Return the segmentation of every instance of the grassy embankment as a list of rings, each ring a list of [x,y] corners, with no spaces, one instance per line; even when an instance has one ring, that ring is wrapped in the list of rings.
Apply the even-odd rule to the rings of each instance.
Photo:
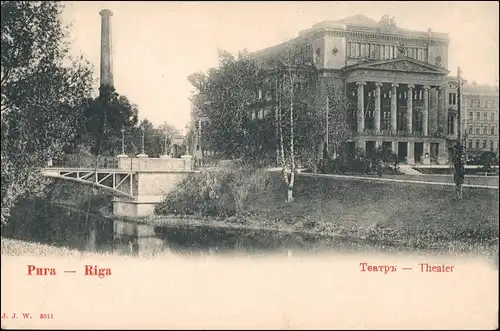
[[[252,195],[245,205],[244,212],[236,216],[221,219],[184,216],[185,221],[180,217],[152,216],[146,221],[167,225],[177,225],[181,224],[248,229],[271,229],[286,232],[299,232],[317,234],[323,237],[332,238],[332,242],[346,240],[354,245],[373,248],[394,248],[413,251],[442,250],[467,253],[498,254],[499,208],[499,193],[498,189],[464,188],[462,201],[457,201],[453,196],[454,187],[448,186],[338,179],[315,177],[297,177],[295,191],[295,202],[285,203],[286,189],[281,178],[276,174],[271,174],[271,184],[264,190]],[[424,176],[418,176],[421,181]],[[17,255],[14,251],[8,253]]]
[[[295,202],[285,203],[286,189],[280,177],[274,173],[271,177],[271,184],[268,188],[253,195],[246,204],[243,215],[217,220],[210,218],[198,221],[199,226],[209,223],[213,226],[221,226],[251,228],[266,228],[288,231],[309,232],[332,238],[350,238],[354,241],[360,241],[361,246],[394,247],[413,250],[449,250],[465,252],[493,253],[498,251],[499,209],[499,190],[489,189],[465,187],[463,191],[464,197],[462,201],[457,201],[454,197],[454,186],[448,186],[391,182],[383,182],[302,176],[297,177],[295,192]],[[179,224],[178,220],[168,220],[163,216],[154,216],[149,220],[161,223]],[[415,180],[425,180],[423,176],[413,176]]]

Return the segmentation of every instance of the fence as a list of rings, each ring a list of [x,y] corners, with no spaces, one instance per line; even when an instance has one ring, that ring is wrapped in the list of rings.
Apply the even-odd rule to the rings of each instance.
[[[85,155],[73,154],[69,154],[61,157],[56,158],[52,159],[52,164],[48,167],[67,168],[89,168],[110,169],[118,169],[118,158],[110,156],[102,156],[98,157]]]

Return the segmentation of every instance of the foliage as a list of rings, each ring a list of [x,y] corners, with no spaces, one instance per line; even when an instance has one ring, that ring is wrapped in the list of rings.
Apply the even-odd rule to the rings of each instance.
[[[355,149],[353,152],[344,154],[335,159],[328,158],[320,161],[319,169],[323,173],[329,174],[336,173],[366,174],[375,173],[381,176],[384,174],[398,174],[399,172],[397,166],[397,155],[387,148],[378,147],[375,152],[368,155],[361,149]]]
[[[254,101],[257,92],[257,88],[261,81],[260,72],[255,62],[241,54],[236,58],[227,52],[219,51],[219,64],[217,68],[211,70],[207,73],[194,73],[187,78],[195,88],[197,93],[191,98],[195,109],[200,109],[207,101],[211,104],[206,109],[206,115],[209,119],[206,123],[206,132],[210,133],[202,139],[207,143],[208,149],[215,152],[225,158],[239,158],[243,153],[245,136],[243,123],[246,116],[244,107]]]
[[[490,170],[494,165],[498,165],[498,157],[495,153],[491,151],[486,151],[488,152],[483,152],[479,157],[479,164],[481,164],[482,165],[484,170]]]
[[[73,143],[76,146],[84,145],[89,147],[92,154],[109,155],[115,155],[120,153],[121,146],[122,128],[128,133],[132,131],[138,120],[138,111],[136,106],[130,103],[127,97],[118,94],[112,86],[101,86],[99,96],[93,99],[88,99],[87,104],[80,118],[82,125],[79,130],[79,134]]]
[[[341,150],[343,145],[352,137],[352,131],[349,122],[350,102],[344,91],[336,91],[331,87],[327,85],[327,99],[323,100],[321,104],[324,105],[324,109],[328,108],[328,138],[329,144],[333,147],[335,155]],[[325,127],[323,132],[326,132],[326,121],[321,121]]]
[[[465,148],[462,144],[458,143],[453,147],[452,156],[452,161],[454,169],[454,178],[453,176],[454,181],[457,186],[461,186],[464,182],[465,174],[465,166],[466,162],[465,155]]]
[[[265,169],[256,169],[239,163],[226,167],[218,172],[204,172],[189,175],[182,183],[166,196],[165,200],[156,206],[156,213],[167,215],[171,214],[178,215],[197,215],[222,217],[236,215],[243,213],[250,197],[256,194],[267,187],[268,179],[268,175]]]
[[[63,150],[74,138],[81,120],[80,115],[85,108],[87,99],[90,95],[93,80],[90,66],[81,59],[73,59],[68,56],[68,29],[61,23],[62,4],[58,2],[4,1],[1,5],[1,53],[2,57],[1,66],[1,155],[2,207],[1,216],[2,224],[8,219],[10,209],[20,197],[41,192],[45,183],[39,171],[51,156]]]

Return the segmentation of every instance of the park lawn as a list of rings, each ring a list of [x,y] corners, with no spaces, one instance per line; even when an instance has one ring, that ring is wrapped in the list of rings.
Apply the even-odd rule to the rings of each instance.
[[[252,223],[275,224],[285,228],[301,229],[327,235],[344,236],[372,241],[387,245],[391,243],[402,246],[428,248],[449,248],[465,250],[478,245],[498,248],[499,214],[499,193],[498,189],[463,188],[463,201],[454,199],[453,186],[402,183],[301,176],[297,177],[294,193],[295,201],[291,203],[285,202],[286,188],[281,178],[276,174],[272,174],[272,184],[265,192],[261,192],[250,200],[247,209],[250,214],[248,221]]]

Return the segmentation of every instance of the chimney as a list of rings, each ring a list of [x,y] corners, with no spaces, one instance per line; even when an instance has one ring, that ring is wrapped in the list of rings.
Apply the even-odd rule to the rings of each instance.
[[[101,38],[100,79],[100,86],[113,86],[112,57],[111,22],[111,16],[114,14],[108,9],[104,9],[100,11],[101,19]]]

